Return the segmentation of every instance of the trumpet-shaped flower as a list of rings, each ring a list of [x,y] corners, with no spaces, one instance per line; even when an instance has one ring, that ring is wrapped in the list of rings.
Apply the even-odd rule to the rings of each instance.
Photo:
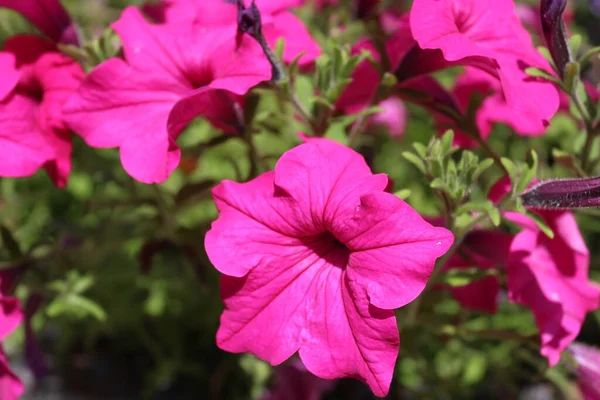
[[[384,396],[388,391],[399,346],[399,337],[393,309],[409,303],[421,293],[433,269],[435,260],[447,251],[454,239],[447,229],[433,227],[403,201],[384,191],[388,185],[388,176],[372,173],[362,157],[351,149],[325,139],[313,139],[283,154],[273,172],[268,172],[247,183],[223,182],[212,191],[220,215],[206,236],[205,245],[210,260],[222,274],[221,293],[225,306],[217,336],[218,347],[233,352],[250,352],[274,365],[283,362],[297,351],[309,371],[322,378],[354,377],[366,382],[376,395]]]
[[[215,125],[227,131],[233,131],[236,124],[236,112],[237,96],[244,94],[253,86],[270,78],[272,69],[259,44],[249,37],[244,36],[238,46],[235,30],[224,28],[206,28],[191,22],[159,26],[147,23],[136,8],[127,8],[113,27],[123,42],[125,60],[115,58],[107,60],[92,71],[83,83],[77,95],[71,98],[65,110],[69,124],[92,147],[119,147],[123,166],[127,172],[137,180],[148,183],[164,181],[179,164],[180,152],[175,140],[183,128],[198,116],[204,116]]]
[[[515,6],[513,0],[415,0],[410,13],[410,23],[413,36],[422,49],[440,50],[448,63],[459,65],[470,65],[485,71],[494,77],[501,83],[503,97],[514,113],[526,115],[531,121],[535,115],[535,132],[541,132],[559,107],[559,97],[557,89],[550,83],[532,78],[525,71],[529,66],[549,70],[549,64],[536,50],[527,31],[522,26],[515,11]]]
[[[3,73],[0,79],[0,144],[3,150],[3,155],[0,159],[0,176],[21,177],[32,175],[43,166],[59,188],[65,185],[71,168],[71,144],[70,133],[64,121],[62,109],[66,101],[78,87],[83,77],[83,72],[80,66],[73,60],[56,51],[54,44],[41,37],[30,35],[14,36],[6,42],[3,50],[0,54],[0,69]]]
[[[279,38],[283,38],[285,42],[283,60],[289,63],[304,52],[300,61],[301,65],[312,63],[320,54],[319,45],[312,38],[301,20],[288,10],[289,8],[300,5],[303,1],[295,0],[257,0],[256,4],[261,13],[262,32],[268,44],[274,48]],[[157,6],[151,6],[150,13],[157,21],[169,24],[176,24],[182,21],[193,21],[203,26],[232,26],[237,24],[237,8],[233,5],[234,1],[212,0],[164,0]],[[244,4],[249,5],[252,1],[246,0]]]
[[[572,213],[564,211],[545,211],[540,214],[556,235],[553,240],[549,238],[528,218],[514,212],[504,215],[524,228],[514,239],[510,248],[508,275],[509,298],[513,301],[524,305],[532,310],[540,332],[541,344],[541,354],[547,358],[551,367],[557,363],[563,350],[577,337],[587,313],[600,307],[600,289],[590,281],[588,275],[590,256]]]

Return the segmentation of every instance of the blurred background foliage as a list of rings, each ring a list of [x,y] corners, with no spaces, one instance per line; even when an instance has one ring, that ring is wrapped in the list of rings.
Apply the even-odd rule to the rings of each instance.
[[[66,190],[57,190],[43,172],[29,179],[0,179],[0,220],[5,238],[0,254],[0,267],[23,271],[16,293],[25,304],[39,307],[31,322],[40,345],[38,393],[69,393],[91,399],[246,399],[258,396],[274,382],[273,368],[251,356],[227,354],[214,345],[221,307],[218,291],[218,273],[211,267],[203,248],[204,235],[217,214],[210,196],[210,187],[224,179],[247,180],[253,168],[261,172],[272,168],[281,153],[299,143],[296,133],[305,129],[289,106],[278,101],[275,92],[261,90],[254,125],[254,155],[244,138],[223,135],[201,120],[196,121],[177,139],[184,153],[181,165],[165,184],[150,186],[135,181],[122,170],[117,150],[92,150],[74,135],[73,170]],[[403,328],[401,350],[389,399],[512,398],[546,390],[556,398],[568,398],[572,390],[568,369],[563,364],[548,372],[545,360],[539,357],[537,339],[525,342],[520,338],[537,334],[530,311],[504,300],[497,315],[478,314],[460,308],[447,292],[437,292],[424,306],[435,311],[414,326]],[[383,130],[371,129],[358,148],[376,172],[385,172],[393,179],[396,191],[405,189],[406,200],[423,215],[436,215],[439,207],[424,177],[402,155],[414,142],[427,143],[437,132],[429,112],[409,104],[410,117],[404,138],[393,139]],[[559,113],[543,138],[516,137],[506,126],[497,126],[489,142],[498,153],[515,160],[525,160],[533,147],[541,159],[540,177],[571,176],[573,172],[553,160],[552,149],[574,152],[583,144],[580,129],[571,116]],[[104,31],[125,6],[143,1],[109,0],[64,0],[64,4],[79,25],[86,43],[108,38],[103,51],[118,53],[118,39]],[[350,21],[348,1],[339,9],[318,15],[307,8],[298,11],[330,58],[339,47],[352,44],[364,29],[360,21]],[[596,209],[577,215],[592,255],[592,278],[600,281],[600,225]],[[600,43],[600,22],[587,1],[576,2],[574,32],[582,35],[584,43]],[[16,364],[18,373],[33,388],[34,375],[24,366],[25,327],[21,327],[6,343],[7,351]],[[342,380],[326,395],[326,399],[370,399],[373,394],[360,382]],[[0,42],[15,33],[35,30],[22,17],[9,11],[0,10]],[[596,312],[585,323],[580,339],[600,346],[600,312]],[[459,320],[465,329],[516,331],[517,338],[469,336],[451,329]],[[299,75],[296,85],[299,99],[308,107],[314,90],[312,74]],[[343,142],[348,121],[338,117],[329,125],[326,136]],[[492,169],[480,178],[481,187],[488,188],[499,175]],[[438,78],[450,84],[457,71],[446,71]],[[598,82],[598,66],[588,72],[590,80]],[[400,323],[405,310],[398,310]]]

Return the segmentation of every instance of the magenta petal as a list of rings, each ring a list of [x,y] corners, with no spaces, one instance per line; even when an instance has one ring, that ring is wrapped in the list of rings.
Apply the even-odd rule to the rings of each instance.
[[[120,19],[112,25],[122,40],[127,62],[139,71],[161,76],[163,80],[171,86],[178,86],[191,90],[205,86],[228,90],[237,94],[245,94],[248,89],[262,81],[269,80],[271,75],[271,67],[259,44],[251,38],[244,36],[239,44],[235,41],[236,31],[232,27],[206,27],[188,22],[171,25],[153,25],[144,20],[139,11],[133,7],[128,7],[123,13]]]
[[[283,37],[285,44],[283,58],[284,62],[289,63],[293,61],[300,53],[304,53],[298,64],[305,65],[313,62],[321,53],[318,43],[311,37],[309,32],[300,19],[290,12],[285,11],[277,14],[272,17],[269,24],[268,20],[263,21],[263,32],[266,39],[273,49],[276,44],[278,39]]]
[[[523,43],[519,40],[528,35],[525,29],[521,26],[514,10],[514,2],[510,0],[482,1],[478,0],[415,0],[410,13],[410,22],[413,35],[421,48],[426,49],[440,49],[448,61],[455,61],[474,56],[494,58],[500,52],[514,52],[522,50]]]
[[[431,226],[415,211],[403,201],[392,194],[381,192],[375,192],[362,196],[358,207],[349,215],[338,214],[338,218],[345,221],[334,230],[336,235],[351,251],[347,272],[349,279],[362,285],[366,288],[371,303],[379,308],[390,309],[401,307],[415,299],[423,290],[434,267],[436,258],[444,254],[453,243],[453,236],[448,230]]]
[[[19,80],[20,76],[18,71],[15,66],[16,59],[14,55],[10,53],[4,52],[0,52],[0,101],[4,100],[12,91],[16,86]]]
[[[133,177],[141,182],[148,183],[157,183],[164,182],[176,168],[179,164],[181,157],[181,152],[174,140],[165,135],[154,135],[153,132],[140,132],[142,133],[133,134],[124,139],[120,147],[120,154],[122,163],[126,172]],[[162,119],[158,122],[165,123]]]
[[[228,91],[219,89],[213,89],[205,87],[197,90],[176,103],[169,116],[168,127],[171,136],[176,137],[191,121],[200,116],[208,120],[211,124],[227,133],[240,133],[243,128],[243,115],[242,104],[243,98]]]
[[[23,314],[21,309],[20,302],[17,298],[11,297],[2,297],[0,300],[0,341],[4,340],[11,333],[20,325],[23,319]]]
[[[77,44],[77,40],[70,17],[62,6],[59,0],[0,0],[0,8],[5,7],[11,9],[20,13],[37,27],[45,34],[55,42],[61,42],[69,44]]]
[[[0,346],[0,398],[4,400],[18,400],[25,391],[24,385],[11,369],[9,365],[1,345]]]
[[[179,98],[178,93],[182,89],[177,86],[171,86],[159,76],[143,73],[131,68],[121,59],[112,59],[103,63],[90,73],[77,94],[73,96],[65,107],[65,117],[71,128],[93,147],[125,147],[121,155],[123,164],[131,175],[140,181],[148,183],[164,181],[175,167],[174,162],[179,156],[167,131],[168,114]]]
[[[275,185],[300,204],[298,211],[302,213],[306,219],[311,220],[315,227],[322,229],[328,224],[335,222],[335,216],[341,206],[353,208],[359,204],[358,200],[361,194],[374,190],[384,190],[389,182],[386,175],[373,175],[362,156],[350,149],[327,139],[314,139],[284,154],[279,160],[275,168]]]
[[[308,325],[303,334],[303,339],[299,354],[307,369],[319,377],[330,379],[340,377],[351,377],[359,379],[368,384],[375,395],[383,397],[388,393],[399,348],[399,335],[393,311],[379,309],[369,304],[369,297],[361,287],[357,285],[340,270],[334,268],[321,273],[329,275],[320,281],[315,291],[314,308],[308,318]]]
[[[318,283],[322,274],[335,269],[340,272],[339,266],[332,265],[305,246],[291,246],[286,252],[286,257],[276,261],[264,257],[255,268],[242,278],[223,276],[221,282],[221,294],[225,308],[221,318],[221,324],[217,334],[217,343],[220,348],[233,352],[250,352],[274,365],[281,363],[297,351],[302,342],[302,330],[309,312],[307,307],[313,303]]]
[[[549,213],[545,218],[555,232],[555,239],[549,239],[537,229],[525,229],[515,237],[511,246],[508,274],[508,287],[511,300],[531,308],[539,328],[542,346],[541,353],[547,357],[551,366],[558,362],[561,352],[577,337],[587,313],[600,307],[600,289],[588,278],[589,255],[572,214],[564,212],[560,213]]]
[[[377,106],[383,108],[383,111],[371,116],[368,121],[369,125],[381,126],[386,128],[390,136],[395,137],[401,137],[405,131],[408,119],[408,111],[403,101],[395,97],[391,97],[380,102]]]
[[[23,177],[32,175],[47,162],[56,159],[56,153],[51,143],[48,142],[47,138],[37,125],[36,121],[39,111],[35,101],[19,94],[15,94],[0,102],[0,145],[3,150],[3,156],[0,160],[0,176],[13,177]]]
[[[293,212],[295,203],[289,198],[276,197],[273,180],[274,172],[268,172],[245,184],[229,181],[225,181],[213,189],[213,194],[219,213],[219,218],[212,223],[211,230],[206,234],[205,245],[209,258],[218,270],[231,276],[242,277],[262,262],[274,262],[281,257],[286,257],[290,252],[295,255],[298,246],[304,246],[301,238],[319,232],[312,225],[311,219],[303,221],[295,218]]]

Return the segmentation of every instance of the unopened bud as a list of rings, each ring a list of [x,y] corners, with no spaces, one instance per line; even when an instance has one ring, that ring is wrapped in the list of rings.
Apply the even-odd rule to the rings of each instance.
[[[567,0],[542,0],[540,8],[541,22],[542,28],[546,43],[548,47],[560,77],[564,79],[565,69],[568,63],[573,59],[568,44],[566,28],[562,16],[567,4]]]

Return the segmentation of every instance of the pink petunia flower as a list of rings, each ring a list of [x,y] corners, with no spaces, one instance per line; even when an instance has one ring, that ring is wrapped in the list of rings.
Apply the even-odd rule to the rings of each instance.
[[[482,139],[488,139],[496,123],[502,123],[511,127],[515,133],[524,136],[537,136],[545,133],[545,127],[539,124],[539,116],[537,112],[527,112],[515,113],[513,108],[506,101],[499,81],[484,71],[471,67],[466,67],[464,71],[457,79],[452,94],[462,113],[466,113],[470,103],[475,96],[481,96],[482,101],[475,116],[475,121]],[[465,148],[476,147],[478,143],[466,133],[455,127],[454,122],[436,112],[435,117],[442,131],[452,128],[455,132],[455,144]]]
[[[363,158],[351,149],[326,139],[310,139],[306,143],[286,152],[277,163],[274,171],[265,173],[248,183],[225,181],[212,190],[219,213],[204,241],[209,259],[222,274],[221,293],[225,308],[217,335],[217,346],[231,352],[250,352],[274,365],[279,364],[297,352],[309,371],[325,379],[352,377],[366,382],[377,396],[383,396],[388,392],[399,347],[399,336],[393,309],[409,303],[421,293],[433,269],[435,260],[446,252],[453,242],[452,234],[445,229],[432,227],[402,200],[384,191],[388,185],[388,177],[382,174],[373,175]]]
[[[21,14],[27,19],[49,38],[53,41],[68,44],[77,44],[78,40],[76,28],[68,14],[61,4],[59,0],[0,0],[0,8],[6,8],[11,9]]]
[[[270,79],[271,67],[258,43],[246,35],[236,44],[236,30],[227,28],[206,28],[190,22],[157,26],[146,22],[137,9],[130,7],[124,11],[120,19],[112,25],[123,43],[125,60],[114,58],[102,63],[88,75],[77,95],[71,98],[65,110],[69,124],[92,147],[119,147],[123,166],[130,175],[143,183],[163,182],[179,164],[180,152],[175,140],[184,127],[201,114],[214,124],[228,132],[235,132],[236,114],[239,108],[239,97],[260,82]]]
[[[68,98],[78,87],[83,77],[83,72],[79,64],[58,52],[54,44],[46,39],[32,35],[13,36],[6,42],[3,50],[0,54],[0,71],[9,71],[0,77],[0,144],[3,150],[3,155],[0,159],[0,176],[21,177],[32,175],[43,166],[57,186],[61,187],[65,186],[71,169],[71,142],[70,133],[63,119],[62,108]]]
[[[557,363],[563,350],[577,337],[587,313],[600,307],[600,288],[589,280],[588,274],[590,255],[572,213],[564,211],[543,211],[539,213],[556,235],[553,239],[548,238],[528,217],[514,213],[505,213],[505,217],[522,226],[523,230],[516,235],[511,245],[508,266],[508,287],[510,300],[530,308],[533,313],[540,332],[541,342],[541,354],[547,358],[551,367]]]
[[[405,131],[408,119],[408,111],[402,100],[396,97],[390,97],[380,102],[378,106],[384,110],[373,115],[368,119],[367,123],[368,127],[381,127],[385,128],[391,137],[401,137]]]
[[[536,67],[550,71],[549,64],[536,50],[527,31],[522,26],[516,14],[513,0],[415,0],[410,13],[410,24],[413,36],[422,49],[440,50],[449,65],[468,65],[481,69],[496,78],[500,83],[504,99],[513,112],[526,116],[528,121],[532,122],[535,115],[535,132],[541,132],[549,124],[549,120],[558,109],[559,102],[558,91],[552,84],[530,77],[524,70],[529,67]]]
[[[0,398],[3,400],[16,400],[24,393],[24,386],[20,380],[10,368],[2,347],[0,343]],[[7,336],[13,332],[22,321],[23,317],[18,299],[11,297],[0,297],[0,342],[4,340]]]
[[[299,65],[311,64],[321,53],[318,43],[313,39],[301,20],[288,10],[302,3],[298,0],[257,0],[256,4],[261,13],[262,30],[268,44],[274,48],[279,38],[283,38],[285,42],[283,61],[289,63],[304,52]],[[233,26],[237,24],[237,8],[226,1],[220,0],[164,0],[157,6],[148,6],[144,8],[156,21],[171,24],[176,24],[182,21],[192,21],[206,27],[213,26]],[[246,0],[244,4],[249,5],[252,1]]]

